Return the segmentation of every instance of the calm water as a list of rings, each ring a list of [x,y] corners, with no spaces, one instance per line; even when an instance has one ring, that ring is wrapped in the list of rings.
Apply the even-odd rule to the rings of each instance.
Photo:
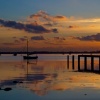
[[[22,56],[13,57],[11,56],[1,56],[0,59],[0,89],[1,87],[0,94],[0,100],[68,100],[100,100],[100,76],[99,74],[91,73],[86,73],[76,72],[77,70],[77,57],[76,55],[75,62],[75,68],[74,72],[72,69],[71,58],[71,54],[70,57],[70,67],[69,71],[67,68],[67,64],[66,55],[39,55],[39,59],[37,60],[31,60],[28,64],[26,60],[25,62],[22,57]],[[95,69],[98,69],[98,59],[95,59]],[[81,68],[85,67],[84,66],[83,63],[83,59],[81,62]],[[90,68],[90,61],[88,58],[88,68]],[[8,92],[7,90],[8,87]]]

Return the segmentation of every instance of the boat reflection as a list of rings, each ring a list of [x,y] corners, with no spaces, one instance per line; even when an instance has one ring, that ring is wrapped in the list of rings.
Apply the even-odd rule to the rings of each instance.
[[[29,61],[13,62],[0,62],[1,67],[0,68],[0,88],[3,89],[9,87],[14,88],[18,88],[27,89],[38,95],[42,95],[42,96],[47,94],[51,91],[62,91],[74,89],[79,88],[85,88],[89,87],[100,88],[100,84],[99,86],[100,80],[99,75],[91,73],[85,73],[73,72],[68,70],[66,64],[67,66],[66,61],[41,61],[37,62],[37,60],[33,60]]]

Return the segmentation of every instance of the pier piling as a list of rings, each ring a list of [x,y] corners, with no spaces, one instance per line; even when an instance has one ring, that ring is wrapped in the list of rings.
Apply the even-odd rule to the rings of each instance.
[[[91,71],[94,71],[94,57],[91,57]]]
[[[81,71],[81,68],[80,68],[80,60],[82,56],[84,58],[84,71],[96,72],[96,71],[94,70],[95,68],[94,68],[94,58],[99,58],[99,66],[98,67],[99,67],[99,72],[100,72],[100,55],[78,55],[78,71]],[[88,61],[87,58],[91,58],[91,69],[90,70],[88,69],[87,62]],[[83,71],[83,70],[82,70]],[[98,71],[97,72],[98,72]]]
[[[78,56],[78,71],[80,71],[80,56]]]
[[[75,58],[74,54],[72,57],[72,68],[74,71],[75,64],[74,66],[75,61],[74,57]]]
[[[67,55],[67,67],[69,70],[69,55]]]
[[[100,71],[100,56],[99,58],[99,73]]]
[[[87,57],[84,57],[84,70],[87,71]]]

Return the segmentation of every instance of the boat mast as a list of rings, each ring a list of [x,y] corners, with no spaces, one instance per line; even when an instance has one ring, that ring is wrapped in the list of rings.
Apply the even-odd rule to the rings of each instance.
[[[29,56],[28,49],[28,38],[27,41],[27,56]]]

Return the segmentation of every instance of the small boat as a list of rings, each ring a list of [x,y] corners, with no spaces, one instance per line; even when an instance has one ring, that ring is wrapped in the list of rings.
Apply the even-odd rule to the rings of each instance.
[[[26,59],[28,60],[29,59],[38,59],[38,58],[37,54],[36,56],[30,56],[28,52],[28,38],[27,40],[27,56],[23,56],[23,59],[27,60]]]

